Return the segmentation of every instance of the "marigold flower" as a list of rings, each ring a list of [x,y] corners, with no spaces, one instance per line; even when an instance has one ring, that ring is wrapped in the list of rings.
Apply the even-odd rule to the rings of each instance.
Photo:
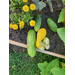
[[[31,4],[30,7],[31,10],[35,10],[36,8],[37,7],[33,4]]]
[[[13,24],[10,24],[9,27],[12,28],[13,28]]]
[[[24,25],[25,23],[22,21],[19,22],[20,25]]]
[[[25,27],[24,26],[24,25],[19,25],[20,29]]]
[[[17,30],[18,29],[18,25],[16,24],[14,24],[13,27],[14,30]]]
[[[26,12],[30,11],[29,10],[29,9],[28,5],[24,5],[23,7],[23,11]]]
[[[23,0],[23,2],[28,2],[28,0]]]
[[[30,21],[30,26],[35,26],[35,21],[33,20]]]
[[[22,21],[19,21],[19,26],[20,28],[24,28],[24,24],[26,24]]]

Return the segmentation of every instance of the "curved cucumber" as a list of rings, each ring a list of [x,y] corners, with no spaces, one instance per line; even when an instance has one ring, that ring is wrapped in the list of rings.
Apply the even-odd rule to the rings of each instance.
[[[52,19],[48,18],[47,21],[47,23],[49,27],[52,31],[57,32],[57,28],[58,28],[56,24]]]
[[[41,25],[41,15],[39,14],[37,14],[35,18],[36,25],[35,23],[34,29],[36,32],[40,29]]]

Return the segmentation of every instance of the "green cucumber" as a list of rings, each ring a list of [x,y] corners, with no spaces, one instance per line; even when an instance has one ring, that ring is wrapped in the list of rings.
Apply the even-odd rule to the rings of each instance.
[[[28,31],[27,40],[27,48],[29,56],[34,57],[36,54],[36,34],[34,30],[32,29]]]
[[[53,32],[57,32],[58,27],[57,26],[56,24],[52,19],[48,18],[47,21],[47,23],[49,27]]]
[[[40,29],[41,25],[41,15],[39,14],[37,14],[35,18],[36,25],[35,23],[34,29],[36,32]]]

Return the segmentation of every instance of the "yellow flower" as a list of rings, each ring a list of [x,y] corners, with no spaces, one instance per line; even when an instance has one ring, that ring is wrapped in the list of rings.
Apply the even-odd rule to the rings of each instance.
[[[30,21],[30,26],[35,26],[35,21],[33,20]]]
[[[20,29],[23,28],[24,28],[24,24],[26,24],[22,21],[19,21],[19,25]]]
[[[28,0],[23,0],[23,2],[28,2]]]
[[[19,24],[24,26],[25,23],[23,21],[19,21]]]
[[[23,11],[26,12],[30,11],[29,10],[29,7],[26,5],[23,6]]]
[[[12,28],[13,28],[13,24],[10,24],[9,27]]]
[[[36,8],[37,7],[33,4],[31,4],[30,7],[31,10],[35,10]]]
[[[25,27],[24,26],[24,25],[19,25],[20,29]]]
[[[18,29],[18,25],[14,24],[13,27],[14,30],[17,30]]]

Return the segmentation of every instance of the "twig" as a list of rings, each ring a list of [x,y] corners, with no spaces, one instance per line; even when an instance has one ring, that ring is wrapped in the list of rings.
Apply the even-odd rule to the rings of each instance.
[[[49,3],[48,1],[49,8],[52,13],[53,11],[53,9],[51,1]]]

